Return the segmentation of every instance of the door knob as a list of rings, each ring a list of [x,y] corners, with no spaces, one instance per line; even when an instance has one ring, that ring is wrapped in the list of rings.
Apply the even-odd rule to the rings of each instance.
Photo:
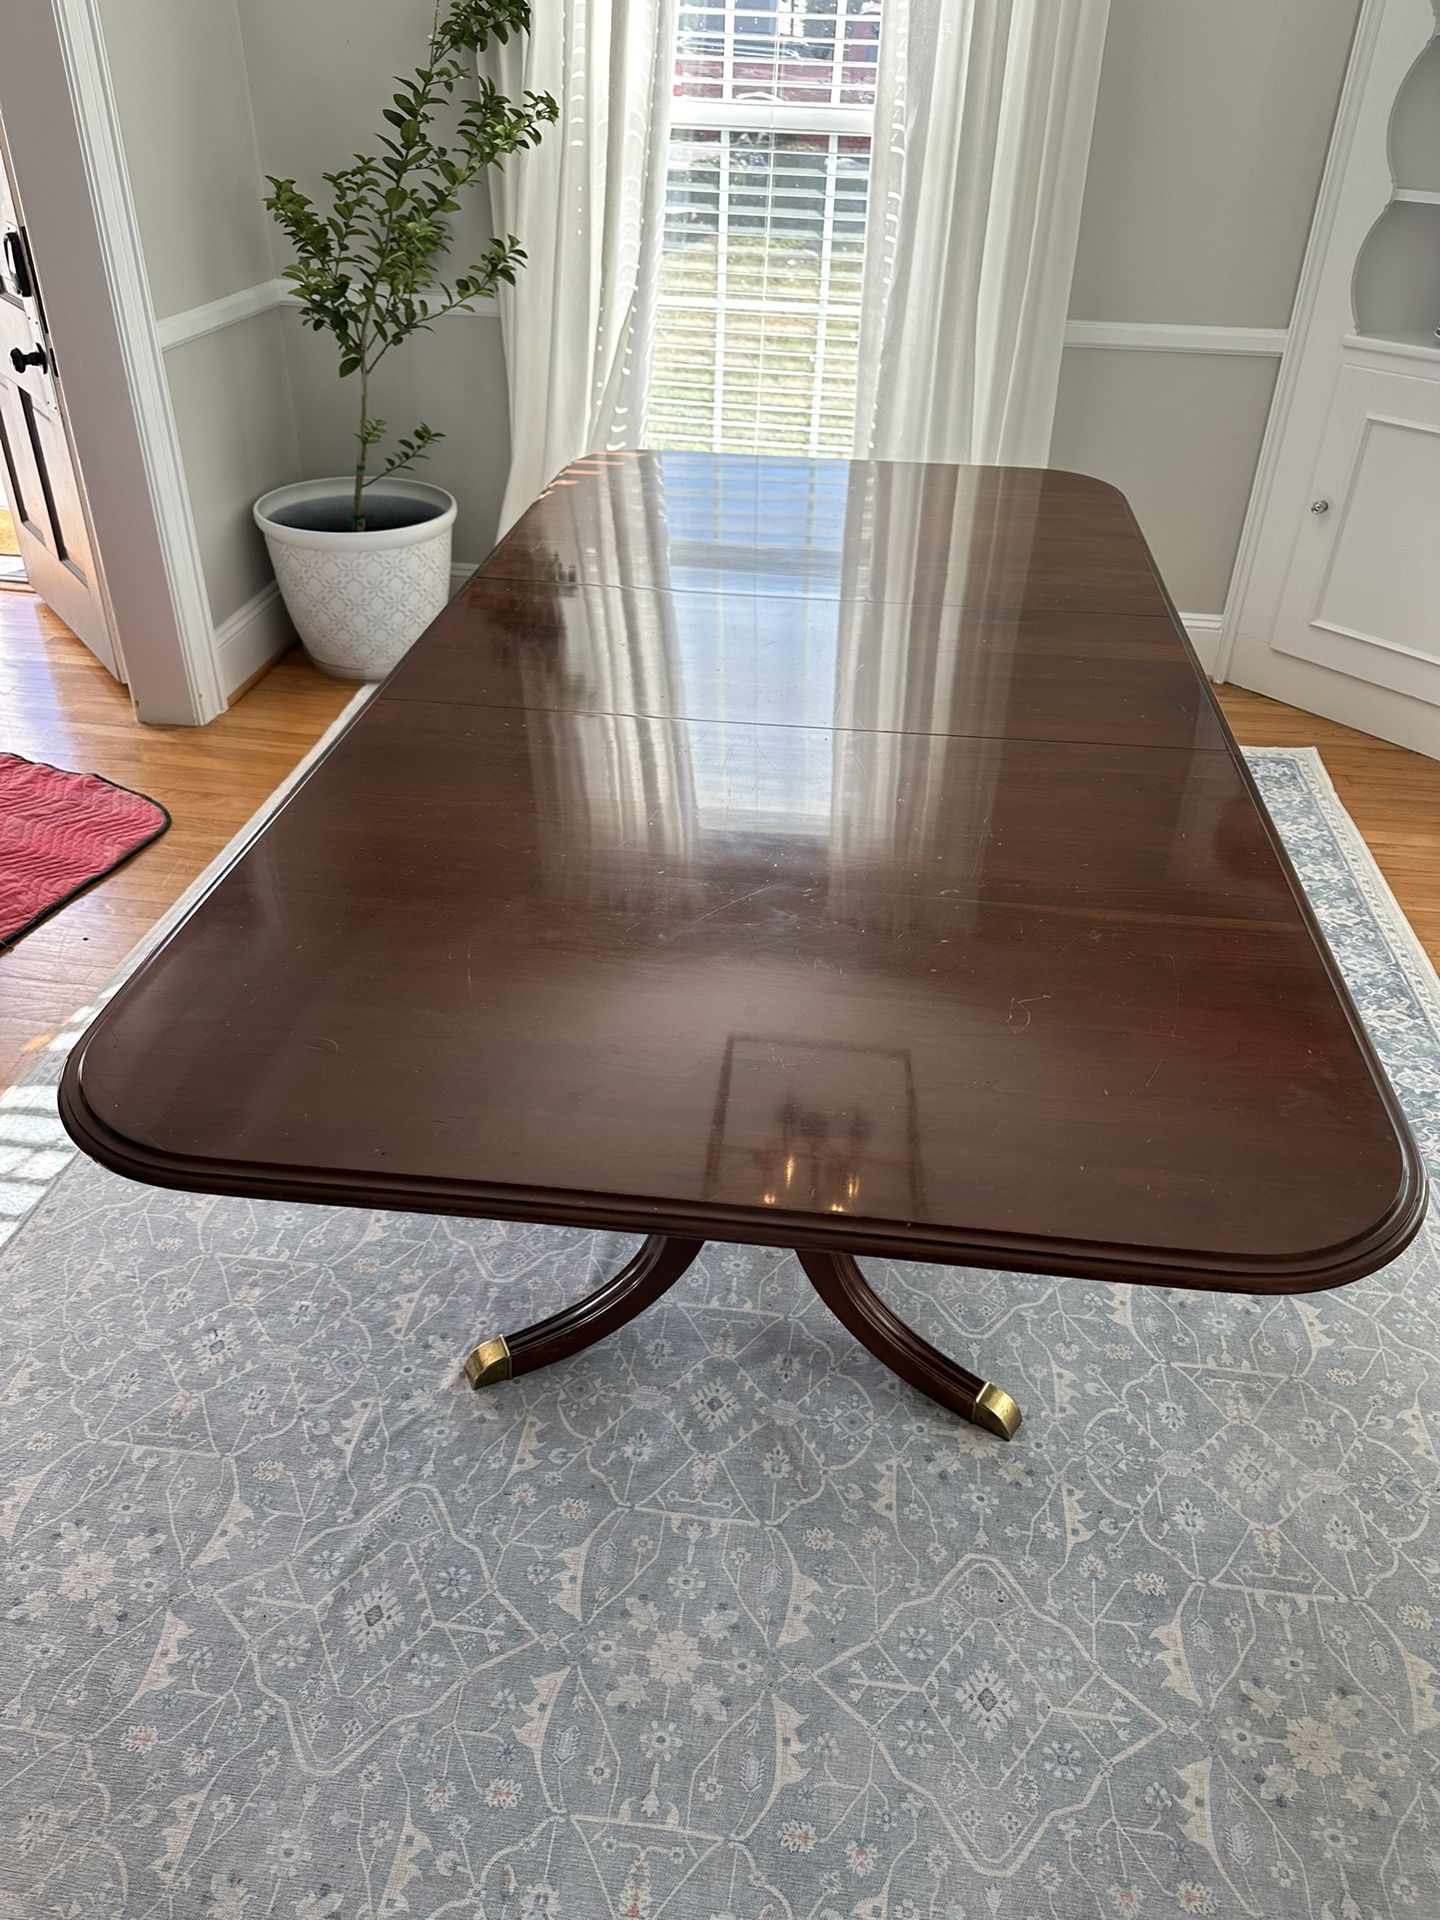
[[[27,354],[17,347],[11,349],[10,358],[12,365],[17,373],[24,373],[27,367],[34,366],[45,372],[48,367],[47,356],[43,347],[38,345]]]
[[[1330,502],[1326,499],[1321,499],[1313,502],[1310,511],[1317,516],[1322,516],[1328,512],[1330,507]]]

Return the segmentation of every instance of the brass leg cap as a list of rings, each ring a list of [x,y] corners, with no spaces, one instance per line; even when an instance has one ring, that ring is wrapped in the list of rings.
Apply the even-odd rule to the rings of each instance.
[[[1008,1442],[1013,1439],[1021,1424],[1022,1416],[1019,1406],[1007,1392],[992,1383],[986,1382],[977,1393],[970,1418],[973,1424]]]
[[[511,1355],[506,1339],[501,1335],[482,1343],[474,1348],[464,1362],[464,1373],[472,1388],[478,1389],[511,1377]]]

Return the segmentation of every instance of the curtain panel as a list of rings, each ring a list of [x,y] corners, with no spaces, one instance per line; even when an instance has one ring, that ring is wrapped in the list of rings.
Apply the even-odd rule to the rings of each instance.
[[[868,238],[863,281],[856,454],[878,459],[1045,465],[1048,457],[1109,0],[886,0],[880,49]]]
[[[1047,463],[1109,0],[884,0],[863,282],[855,451],[863,459],[1040,465]],[[581,454],[641,443],[661,264],[677,0],[546,0],[535,7],[531,33],[487,50],[483,67],[507,93],[541,89],[555,94],[561,115],[536,149],[514,156],[491,176],[496,231],[520,237],[530,263],[498,296],[507,362],[513,459],[500,524],[503,533],[561,468]]]
[[[584,453],[637,444],[644,417],[660,261],[675,26],[675,0],[536,0],[530,33],[486,49],[481,68],[512,98],[526,89],[553,93],[561,111],[537,148],[513,156],[490,175],[495,231],[518,236],[530,259],[513,288],[502,286],[497,295],[507,361],[512,457],[500,526],[503,533],[561,468]]]

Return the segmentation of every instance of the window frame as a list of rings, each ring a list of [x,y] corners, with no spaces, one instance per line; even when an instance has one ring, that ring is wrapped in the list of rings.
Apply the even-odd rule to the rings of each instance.
[[[835,97],[845,89],[847,71],[857,64],[844,58],[845,0],[836,0],[837,47],[831,66],[831,100],[784,101],[757,95],[734,96],[735,13],[744,11],[745,0],[722,0],[707,11],[723,13],[723,46],[718,56],[720,96],[712,98],[675,92],[671,104],[670,141],[695,133],[781,135],[791,134],[827,140],[826,219],[821,238],[818,299],[795,299],[769,293],[736,298],[725,293],[725,242],[729,235],[728,194],[721,192],[717,295],[667,293],[664,289],[664,247],[656,310],[657,336],[665,314],[698,313],[713,317],[723,338],[723,316],[734,313],[764,316],[815,312],[820,318],[816,333],[807,452],[811,458],[834,454],[821,401],[826,384],[825,317],[830,315],[859,327],[861,304],[858,292],[837,301],[830,298],[830,276],[839,219],[838,201],[842,139],[866,142],[868,227],[868,165],[876,134],[876,104],[845,102]],[[725,451],[724,345],[716,352],[708,446]],[[675,47],[676,85],[681,85],[680,64],[684,57],[683,31],[677,28]],[[673,144],[666,156],[667,203],[672,180]]]

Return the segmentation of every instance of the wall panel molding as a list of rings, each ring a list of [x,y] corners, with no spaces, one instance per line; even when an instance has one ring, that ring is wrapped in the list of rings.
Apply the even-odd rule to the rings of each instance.
[[[277,278],[240,289],[211,302],[159,319],[155,324],[163,350],[169,351],[191,341],[278,309],[299,308],[300,300],[285,280]],[[492,302],[470,314],[455,312],[445,318],[497,323],[498,315]]]
[[[275,309],[282,304],[286,288],[278,279],[256,284],[202,305],[158,320],[156,330],[162,349],[166,351]]]
[[[1288,336],[1287,330],[1220,326],[1071,320],[1066,327],[1065,344],[1071,347],[1105,350],[1219,354],[1280,357],[1284,352]]]
[[[1099,350],[1221,354],[1279,357],[1284,351],[1288,335],[1284,329],[1186,325],[1173,323],[1071,320],[1066,327],[1066,346]],[[209,303],[162,318],[155,323],[163,349],[167,350],[278,308],[297,308],[301,302],[285,280],[277,278],[238,290]],[[468,314],[454,313],[446,318],[496,324],[499,316],[493,301]]]

